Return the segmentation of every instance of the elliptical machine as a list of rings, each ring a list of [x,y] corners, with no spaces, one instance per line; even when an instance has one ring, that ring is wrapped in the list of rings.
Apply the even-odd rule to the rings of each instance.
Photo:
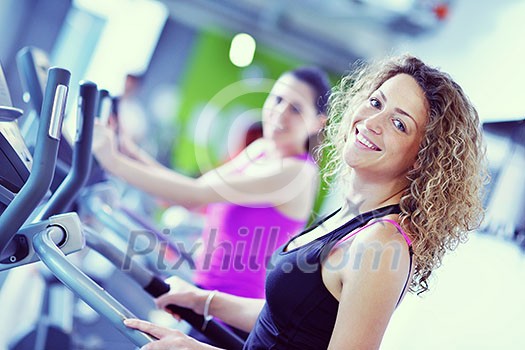
[[[85,245],[80,221],[75,213],[70,213],[53,216],[46,220],[31,224],[25,224],[46,194],[53,176],[60,137],[60,132],[69,83],[70,73],[64,69],[50,68],[33,161],[24,143],[15,119],[21,114],[19,110],[15,111],[9,105],[1,109],[2,139],[2,155],[8,154],[14,158],[7,157],[3,163],[12,165],[4,169],[26,169],[27,179],[21,178],[23,184],[3,210],[0,217],[0,270],[6,270],[34,262],[40,259],[62,280],[66,281],[69,287],[86,300],[96,311],[113,320],[114,325],[137,346],[142,346],[151,341],[151,337],[129,329],[122,324],[122,319],[135,316],[105,292],[66,259],[65,255],[79,250]],[[33,348],[54,349],[52,336],[45,339],[37,338]],[[5,92],[7,88],[2,74],[0,91]],[[4,181],[5,187],[16,189],[10,182]],[[17,171],[11,178],[16,180],[21,173]]]

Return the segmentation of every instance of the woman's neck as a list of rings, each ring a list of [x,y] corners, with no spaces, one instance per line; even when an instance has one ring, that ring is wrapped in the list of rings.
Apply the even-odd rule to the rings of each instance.
[[[268,148],[267,153],[276,157],[284,158],[291,157],[304,154],[307,150],[303,147],[287,147],[283,145],[277,145],[273,140],[269,140],[268,143]]]
[[[342,212],[355,215],[381,207],[394,204],[398,204],[407,186],[406,180],[402,181],[398,179],[394,179],[381,181],[371,181],[366,177],[361,177],[352,170],[350,177],[349,187],[346,188],[347,193],[345,197],[345,201]]]

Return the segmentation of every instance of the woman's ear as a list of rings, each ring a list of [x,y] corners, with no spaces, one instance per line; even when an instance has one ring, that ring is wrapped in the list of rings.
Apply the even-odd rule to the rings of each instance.
[[[309,130],[309,133],[312,134],[316,134],[324,128],[326,124],[327,120],[327,116],[323,113],[318,115],[314,124],[313,122],[312,130]]]
[[[321,129],[325,127],[326,123],[328,118],[326,114],[323,113],[318,116],[318,117],[320,124],[321,122],[320,129]]]
[[[313,154],[312,150],[322,143],[324,136],[323,128],[325,127],[327,121],[327,117],[324,113],[317,116],[315,123],[312,123],[313,125],[311,130],[309,130],[309,135],[306,141],[305,147],[311,155]]]

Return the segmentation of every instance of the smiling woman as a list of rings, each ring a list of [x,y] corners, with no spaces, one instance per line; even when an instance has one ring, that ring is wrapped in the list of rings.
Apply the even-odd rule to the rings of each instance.
[[[404,176],[397,178],[406,184],[400,200],[402,228],[413,234],[414,242],[415,273],[411,283],[411,290],[421,293],[428,289],[428,279],[433,269],[439,266],[444,253],[467,239],[466,232],[478,226],[482,218],[482,188],[487,179],[484,148],[478,114],[460,86],[447,74],[428,66],[413,56],[407,55],[367,64],[357,63],[353,73],[342,79],[330,101],[330,123],[327,127],[327,141],[324,147],[331,150],[325,176],[338,178],[345,192],[352,192],[352,187],[348,185],[356,174],[376,175],[383,182],[404,172]]]

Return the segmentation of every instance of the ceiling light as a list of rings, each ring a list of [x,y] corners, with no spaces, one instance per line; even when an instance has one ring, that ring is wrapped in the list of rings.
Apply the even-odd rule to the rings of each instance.
[[[231,62],[235,65],[239,67],[245,67],[251,64],[253,60],[255,52],[256,44],[254,38],[248,34],[244,33],[241,33],[234,36],[232,40],[229,55]]]

